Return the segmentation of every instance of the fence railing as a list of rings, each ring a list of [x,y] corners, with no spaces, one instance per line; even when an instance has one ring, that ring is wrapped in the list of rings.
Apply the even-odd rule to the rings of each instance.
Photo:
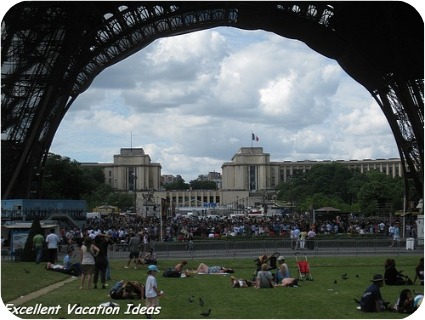
[[[359,255],[386,254],[397,255],[416,252],[424,246],[418,246],[414,238],[408,238],[395,242],[393,246],[392,241],[388,239],[346,240],[314,240],[308,241],[303,245],[299,242],[295,242],[288,239],[272,240],[267,239],[261,240],[247,240],[243,241],[219,240],[203,240],[195,241],[191,244],[186,242],[151,242],[150,246],[157,254],[158,258],[202,258],[225,257],[231,258],[242,257],[256,257],[263,254],[270,255],[277,252],[283,255],[292,255],[296,254],[312,256],[325,255]],[[128,258],[129,253],[127,245],[113,245],[108,255],[112,259]]]
[[[382,255],[386,254],[394,256],[411,253],[423,253],[423,244],[419,245],[417,239],[411,238],[407,238],[393,243],[390,239],[353,239],[313,240],[307,241],[303,244],[298,241],[293,241],[289,239],[284,239],[238,240],[199,240],[191,243],[185,242],[158,242],[152,241],[149,245],[156,253],[159,259],[183,259],[206,258],[232,258],[255,257],[265,254],[270,255],[277,252],[284,256],[296,255],[317,256],[342,255],[353,256],[376,255]],[[108,259],[128,259],[129,256],[128,245],[115,244],[110,247],[108,253]],[[2,250],[2,260],[17,260],[16,256]],[[66,251],[66,246],[59,247],[59,261],[61,261]]]

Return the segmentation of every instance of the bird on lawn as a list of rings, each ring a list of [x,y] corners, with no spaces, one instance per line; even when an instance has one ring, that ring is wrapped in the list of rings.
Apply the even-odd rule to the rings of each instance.
[[[341,278],[344,280],[348,279],[347,273],[346,273],[342,275],[341,274]]]
[[[30,273],[30,271],[25,268],[25,270],[24,268],[25,273]]]
[[[337,284],[337,280],[335,278],[334,283],[335,284]]]
[[[203,317],[208,317],[210,315],[211,311],[211,310],[210,308],[207,312],[203,312],[199,315],[205,316]]]
[[[199,304],[200,306],[204,306],[204,302],[202,298],[200,296],[199,299]]]
[[[194,297],[192,294],[192,296],[188,298],[188,300],[190,303],[194,302]]]

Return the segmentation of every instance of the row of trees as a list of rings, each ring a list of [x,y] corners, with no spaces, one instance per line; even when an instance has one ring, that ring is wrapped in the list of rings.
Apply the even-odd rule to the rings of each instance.
[[[115,192],[112,187],[106,184],[104,174],[102,168],[84,168],[76,161],[66,157],[50,153],[46,162],[41,191],[41,197],[47,199],[63,199],[86,200],[89,209],[106,204],[116,206],[124,210],[130,210],[134,205],[134,196],[126,192]]]
[[[308,172],[301,172],[292,176],[289,181],[280,185],[277,198],[280,200],[291,204],[301,212],[310,211],[322,207],[329,206],[337,208],[344,212],[360,212],[368,216],[382,213],[386,213],[403,208],[404,194],[404,184],[403,179],[399,177],[393,178],[385,174],[378,171],[370,171],[366,173],[361,173],[355,170],[351,170],[339,163],[330,163],[328,164],[319,164],[313,167]]]
[[[186,190],[190,189],[195,190],[215,190],[217,189],[217,185],[215,182],[206,180],[205,176],[201,175],[199,176],[197,180],[192,180],[188,183],[186,183],[184,179],[179,175],[177,175],[176,180],[175,182],[166,184],[163,185],[164,189],[169,190]]]
[[[363,174],[355,170],[351,170],[338,163],[320,164],[313,167],[308,171],[295,174],[285,183],[279,184],[277,197],[280,201],[288,203],[301,212],[325,206],[330,206],[338,208],[344,212],[361,212],[366,215],[375,215],[381,211],[397,210],[403,208],[404,187],[403,180],[399,177],[393,178],[377,171],[372,171]],[[124,210],[130,210],[134,205],[134,195],[127,192],[117,192],[108,185],[104,183],[105,179],[101,168],[82,168],[78,162],[69,158],[50,153],[46,163],[42,186],[42,198],[51,199],[86,199],[89,209],[104,204],[116,206]],[[216,189],[216,183],[200,179],[185,183],[184,179],[179,175],[174,183],[162,186],[168,190],[207,189]]]

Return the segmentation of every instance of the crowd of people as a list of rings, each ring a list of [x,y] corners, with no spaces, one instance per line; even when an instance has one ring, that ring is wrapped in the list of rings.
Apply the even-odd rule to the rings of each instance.
[[[146,299],[146,305],[154,307],[159,305],[158,297],[164,294],[158,287],[155,276],[158,272],[156,255],[149,243],[153,240],[159,240],[159,226],[155,219],[144,219],[133,216],[119,216],[88,220],[84,230],[62,228],[58,236],[52,229],[44,241],[47,243],[49,261],[46,267],[49,270],[64,272],[80,277],[80,289],[89,288],[97,288],[99,284],[104,290],[107,286],[106,281],[110,280],[108,253],[109,246],[115,244],[124,244],[128,246],[129,256],[125,268],[132,266],[147,265],[148,277],[144,285],[135,281],[118,281],[110,291],[111,299]],[[285,236],[298,239],[297,244],[302,249],[308,239],[318,234],[349,232],[355,231],[359,233],[378,233],[395,241],[400,234],[399,223],[373,219],[368,220],[345,222],[338,220],[320,222],[313,224],[305,219],[275,218],[266,219],[244,219],[204,221],[195,221],[178,218],[170,220],[165,226],[165,240],[186,240],[198,236],[212,234],[220,236],[229,234],[257,236],[267,234],[271,236]],[[422,257],[415,269],[415,276],[413,280],[403,274],[403,270],[398,270],[394,259],[388,258],[385,262],[383,275],[377,274],[371,279],[371,283],[357,302],[361,311],[374,312],[389,310],[405,313],[413,313],[424,298],[418,298],[409,288],[403,288],[395,305],[383,300],[380,288],[384,285],[408,286],[417,283],[424,284],[424,266]],[[252,279],[241,279],[231,275],[230,280],[232,288],[258,288],[297,287],[299,278],[292,276],[284,257],[260,256],[257,260],[257,268]],[[234,269],[221,266],[212,266],[202,263],[196,269],[186,270],[187,261],[183,260],[168,270],[177,276],[184,277],[194,274],[234,274]],[[62,265],[57,264],[57,249],[60,243],[67,245],[67,252]],[[41,238],[38,233],[33,240],[36,263],[40,262],[40,249]],[[407,229],[411,236],[416,232],[412,224]],[[364,231],[358,232],[358,228]],[[72,261],[74,257],[78,261]]]
[[[400,240],[401,228],[398,221],[391,221],[385,218],[343,219],[336,217],[335,219],[310,221],[307,216],[265,217],[238,217],[218,219],[205,219],[201,220],[178,217],[166,219],[162,222],[163,229],[160,233],[160,221],[156,218],[147,218],[131,215],[113,215],[104,217],[87,219],[83,229],[89,232],[90,237],[94,238],[99,233],[107,234],[110,238],[112,244],[128,245],[133,235],[141,235],[144,246],[148,247],[149,241],[161,241],[160,236],[163,235],[163,241],[184,241],[188,243],[194,239],[218,238],[225,236],[237,237],[241,236],[250,237],[263,236],[287,238],[294,238],[298,239],[296,244],[299,249],[309,249],[309,240],[314,239],[316,235],[327,234],[372,234],[388,238],[396,241]],[[71,241],[82,243],[82,230],[77,228],[63,228],[60,232],[60,243],[65,244]],[[405,237],[416,237],[416,227],[414,222],[406,224]]]

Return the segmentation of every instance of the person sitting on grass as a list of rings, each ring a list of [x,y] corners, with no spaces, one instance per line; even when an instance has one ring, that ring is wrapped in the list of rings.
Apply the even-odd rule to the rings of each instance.
[[[386,260],[385,265],[385,275],[384,273],[385,280],[385,284],[388,285],[400,285],[413,284],[413,282],[406,276],[402,274],[403,270],[397,270],[396,267],[396,263],[394,259],[390,258]]]
[[[283,279],[287,278],[291,278],[291,277],[287,263],[285,263],[285,259],[283,256],[279,256],[277,260],[278,262],[279,267],[278,268],[275,277],[275,282],[277,283],[281,283]]]
[[[136,261],[136,266],[139,265],[146,265],[157,264],[156,254],[154,252],[152,248],[147,252],[145,253],[141,251]]]
[[[258,271],[256,279],[256,288],[273,288],[275,284],[273,277],[273,275],[269,269],[269,267],[267,263],[263,263],[260,271]]]
[[[64,268],[67,272],[67,273],[77,276],[81,275],[82,272],[81,265],[79,262],[73,262],[72,259],[73,258],[77,256],[72,253],[74,253],[74,249],[71,247],[70,246],[67,250],[67,256],[66,254],[63,260]]]
[[[381,294],[380,289],[384,284],[384,278],[381,274],[376,274],[371,281],[373,283],[369,286],[368,286],[361,298],[358,302],[360,306],[360,310],[364,312],[380,312],[388,309],[388,302],[384,302]]]
[[[156,266],[157,262],[157,258],[155,253],[153,249],[154,248],[150,248],[150,250],[144,255],[143,259],[143,263],[148,265],[155,264]]]
[[[109,294],[112,299],[137,299],[141,300],[145,299],[145,290],[144,285],[143,285],[136,281],[128,281],[120,280],[111,288]]]
[[[174,269],[177,273],[181,274],[184,270],[183,270],[187,264],[187,261],[185,260],[183,260],[175,266]]]

